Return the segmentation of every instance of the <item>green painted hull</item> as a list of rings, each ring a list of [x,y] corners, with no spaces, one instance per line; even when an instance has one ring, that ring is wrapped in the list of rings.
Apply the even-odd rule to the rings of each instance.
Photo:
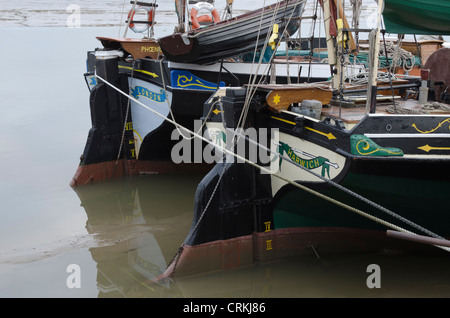
[[[450,184],[443,180],[422,180],[410,178],[397,178],[385,176],[367,175],[351,173],[340,183],[345,187],[361,195],[391,211],[441,236],[450,237],[450,211],[448,207],[448,195],[450,191]],[[358,230],[377,230],[384,231],[391,229],[367,218],[300,190],[294,190],[283,195],[276,205],[274,213],[274,229],[291,228],[346,228]],[[326,195],[376,217],[418,234],[425,234],[374,207],[367,204],[335,188],[327,188],[319,191]]]
[[[446,0],[385,0],[385,7],[383,15],[386,31],[390,33],[403,34],[416,34],[439,35],[450,35],[450,1]]]

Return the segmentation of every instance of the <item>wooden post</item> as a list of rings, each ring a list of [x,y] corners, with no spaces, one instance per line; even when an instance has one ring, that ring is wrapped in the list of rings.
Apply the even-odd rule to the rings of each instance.
[[[178,32],[183,33],[187,30],[186,23],[186,1],[184,0],[176,0],[175,3],[177,11],[178,19]]]
[[[345,29],[349,29],[350,27],[344,11],[342,3],[340,2],[338,6],[337,6],[340,19],[344,20],[343,21],[343,26]],[[352,32],[348,32],[349,40],[349,47],[351,52],[353,52],[357,50],[356,44],[354,40],[354,38]],[[337,0],[333,0],[335,1]]]
[[[384,0],[378,0],[378,9],[377,26],[375,30],[374,29],[375,34],[371,34],[371,39],[372,39],[370,48],[370,71],[367,91],[368,93],[366,105],[366,113],[375,113],[376,109],[377,82],[378,65],[379,61],[380,41],[380,33],[382,12],[384,5]]]
[[[335,49],[335,45],[333,37],[331,36],[330,29],[330,23],[335,23],[331,14],[330,7],[330,1],[332,0],[323,0],[324,21],[325,27],[328,56],[329,65],[334,66],[336,63]]]
[[[331,11],[331,0],[322,0],[323,11],[324,15],[324,24],[326,36],[326,40],[328,56],[328,63],[332,71],[331,75],[333,79],[332,81],[333,89],[337,89],[339,87],[335,87],[335,82],[336,82],[335,78],[338,77],[334,73],[334,67],[337,63],[336,50],[335,41],[330,31],[331,29],[331,24],[335,24],[334,18]]]

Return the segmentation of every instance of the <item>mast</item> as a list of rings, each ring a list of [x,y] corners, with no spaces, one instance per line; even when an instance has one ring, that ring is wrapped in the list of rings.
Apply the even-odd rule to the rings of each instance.
[[[375,113],[376,106],[377,86],[377,80],[379,59],[380,43],[380,33],[382,13],[384,5],[384,0],[378,0],[378,10],[377,25],[376,29],[371,32],[369,36],[370,38],[370,52],[369,79],[368,83],[367,92],[366,113]]]
[[[336,23],[337,30],[336,45],[337,45],[336,52],[336,59],[335,74],[333,78],[333,90],[341,90],[343,83],[343,75],[345,71],[344,68],[345,61],[344,60],[344,51],[346,39],[346,36],[343,31],[344,25],[342,16],[346,17],[344,13],[341,9],[341,0],[333,0],[336,7],[336,18],[337,16]]]
[[[222,20],[226,20],[232,18],[232,9],[234,1],[235,0],[226,0],[227,4],[223,14]]]
[[[339,90],[342,88],[343,80],[343,74],[345,74],[345,67],[344,54],[349,51],[352,52],[356,51],[357,49],[352,33],[348,32],[349,24],[345,15],[344,8],[342,0],[319,0],[323,8],[325,29],[328,55],[328,64],[330,65],[332,74],[332,86],[333,90]]]
[[[349,24],[345,14],[344,9],[343,0],[333,0],[334,4],[336,7],[336,21],[337,33],[336,42],[337,48],[336,53],[336,73],[333,79],[333,89],[341,89],[343,84],[344,75],[346,72],[346,67],[345,56],[350,52],[354,52],[357,50],[355,42],[352,33],[348,31],[349,27]]]
[[[186,15],[186,11],[187,7],[186,4],[186,0],[175,0],[175,5],[178,18],[178,27],[177,32],[179,32],[184,33],[186,30],[186,20],[187,22]]]
[[[323,6],[324,18],[326,38],[328,57],[328,62],[332,70],[332,74],[334,78],[333,70],[336,63],[336,51],[335,42],[333,37],[331,31],[332,26],[335,26],[335,22],[330,10],[331,2],[333,0],[322,0],[321,2]],[[334,83],[333,86],[334,89]]]

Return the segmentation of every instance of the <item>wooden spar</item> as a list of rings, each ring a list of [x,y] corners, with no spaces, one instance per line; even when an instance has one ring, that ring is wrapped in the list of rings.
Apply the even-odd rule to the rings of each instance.
[[[235,0],[227,0],[227,3],[224,11],[222,20],[226,20],[232,18],[232,8],[234,1]]]
[[[328,57],[328,63],[332,69],[332,74],[333,78],[332,82],[333,88],[336,90],[340,88],[341,80],[341,75],[344,70],[342,70],[342,65],[338,62],[336,45],[343,45],[342,40],[341,43],[335,40],[343,37],[342,30],[338,30],[337,21],[334,14],[342,20],[342,27],[348,29],[349,27],[348,21],[345,15],[342,2],[338,0],[320,0],[323,9],[326,38]],[[350,52],[356,51],[356,45],[352,33],[349,31]]]
[[[375,113],[376,105],[377,85],[378,65],[379,61],[380,41],[380,30],[381,26],[382,12],[384,5],[384,0],[378,0],[378,7],[377,26],[375,30],[374,29],[375,34],[371,34],[371,48],[370,46],[371,53],[369,77],[368,86],[367,93],[368,91],[366,106],[366,113]]]
[[[343,8],[342,2],[341,2],[338,0],[332,0],[336,2],[337,1],[339,1],[339,4],[340,5],[336,4],[338,9],[339,16],[343,21],[343,25],[345,29],[349,29],[350,27]],[[349,43],[350,51],[353,52],[357,49],[352,32],[348,32],[349,39]]]
[[[337,18],[336,21],[337,33],[336,42],[337,48],[336,53],[336,59],[338,60],[335,67],[335,73],[333,76],[333,89],[337,90],[342,88],[343,82],[343,73],[345,73],[343,60],[345,40],[344,35],[342,30],[344,26],[343,24],[343,20],[341,17],[342,11],[337,8],[341,6],[340,0],[333,0],[336,8],[336,14]]]
[[[258,85],[259,90],[267,91],[266,101],[269,107],[273,110],[280,112],[288,109],[291,104],[301,102],[304,100],[314,99],[319,101],[323,104],[329,104],[332,98],[332,93],[327,84],[318,83],[314,85],[307,84],[285,85]]]
[[[324,19],[326,38],[328,57],[328,62],[330,66],[334,66],[336,64],[335,47],[334,39],[333,38],[330,31],[331,25],[331,23],[335,23],[335,22],[331,14],[330,5],[330,1],[332,0],[322,0],[323,5]]]
[[[187,30],[186,25],[186,0],[175,0],[175,4],[178,18],[178,32],[184,33]]]
[[[432,245],[447,247],[450,247],[450,241],[445,239],[441,239],[424,236],[419,235],[415,234],[405,233],[396,231],[388,230],[387,232],[387,236],[394,238],[406,240],[421,243]]]

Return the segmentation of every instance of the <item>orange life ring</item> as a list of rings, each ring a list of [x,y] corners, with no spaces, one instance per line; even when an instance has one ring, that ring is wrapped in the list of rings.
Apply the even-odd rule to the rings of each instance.
[[[136,10],[131,9],[128,14],[128,20],[130,20],[129,28],[135,32],[138,33],[146,32],[153,23],[154,17],[154,9],[150,7],[138,6],[134,9]],[[136,12],[142,10],[148,11],[147,12],[147,20],[140,23],[138,23],[135,21],[136,23],[133,23],[133,19]]]
[[[215,23],[220,22],[220,16],[219,12],[215,9],[213,5],[207,2],[199,2],[195,4],[191,10],[191,20],[193,28],[193,29],[197,29],[201,27],[199,22],[213,22]],[[211,12],[212,16],[212,19],[210,16],[204,15],[198,17],[198,12],[203,9],[205,9]]]

